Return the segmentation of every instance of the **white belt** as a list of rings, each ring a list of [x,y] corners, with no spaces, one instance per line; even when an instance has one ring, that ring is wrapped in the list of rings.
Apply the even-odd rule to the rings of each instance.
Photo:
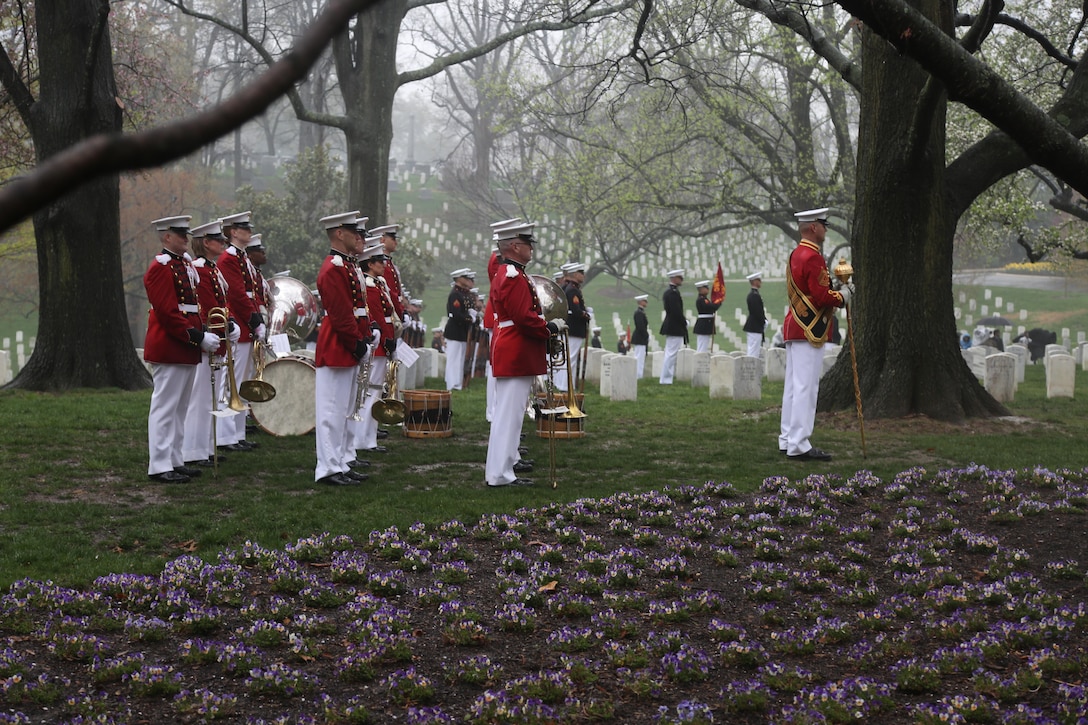
[[[185,313],[198,313],[199,311],[198,305],[190,304],[179,304],[178,308],[180,312]]]
[[[246,296],[251,299],[253,299],[255,296],[254,292],[246,292]]]
[[[368,316],[366,308],[353,308],[353,312],[355,317],[366,317]]]
[[[504,320],[498,322],[497,325],[498,328],[504,328],[511,327],[515,324],[513,320]]]
[[[384,319],[384,321],[388,323],[392,323],[393,318],[390,316],[386,316]]]
[[[699,319],[706,319],[713,318],[714,314],[712,313],[710,314],[700,314],[696,317]]]

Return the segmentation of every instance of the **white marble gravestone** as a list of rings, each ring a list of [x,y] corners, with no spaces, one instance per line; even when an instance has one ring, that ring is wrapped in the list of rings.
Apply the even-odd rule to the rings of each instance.
[[[695,351],[691,348],[684,347],[679,350],[676,361],[675,381],[680,382],[690,382],[694,371],[694,357]]]
[[[737,400],[760,400],[762,390],[762,361],[758,358],[745,355],[734,360],[733,398]]]
[[[586,371],[585,375],[587,384],[600,384],[602,379],[602,360],[606,352],[603,348],[594,348],[590,347],[588,351],[588,356],[586,364]]]
[[[737,359],[730,355],[714,355],[710,361],[709,388],[709,398],[714,399],[732,399],[734,386],[734,370]]]
[[[1009,402],[1013,400],[1016,387],[1016,370],[1017,360],[1015,355],[1011,353],[999,353],[988,356],[985,361],[985,372],[984,385],[986,390],[999,402]]]
[[[1006,348],[1006,353],[1013,354],[1016,358],[1016,384],[1024,382],[1024,376],[1027,363],[1030,358],[1030,352],[1026,346],[1018,343],[1010,343]]]
[[[764,352],[766,357],[765,364],[767,380],[777,382],[785,380],[786,358],[786,352],[785,348],[771,347]]]
[[[617,355],[610,360],[611,380],[611,401],[636,401],[638,392],[637,363],[633,356]]]
[[[693,370],[691,384],[692,388],[709,387],[710,363],[711,353],[707,352],[696,352],[693,357]]]
[[[1046,368],[1047,398],[1062,397],[1074,398],[1075,365],[1072,355],[1056,353],[1049,356]]]

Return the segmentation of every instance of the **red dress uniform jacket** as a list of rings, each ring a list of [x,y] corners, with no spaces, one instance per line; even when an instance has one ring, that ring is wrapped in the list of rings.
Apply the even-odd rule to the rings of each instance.
[[[366,287],[367,302],[373,315],[372,322],[376,322],[379,328],[381,336],[380,341],[375,340],[376,347],[374,353],[378,357],[386,357],[384,346],[385,341],[396,339],[395,328],[392,319],[396,313],[390,293],[383,285],[381,280],[369,275],[364,275]]]
[[[155,363],[198,365],[201,359],[201,350],[199,344],[203,336],[203,329],[199,312],[197,289],[199,277],[188,260],[188,254],[183,257],[174,255],[163,250],[151,263],[144,277],[144,284],[151,307],[144,350],[144,361]]]
[[[324,261],[317,278],[317,287],[325,314],[320,326],[315,356],[315,366],[320,367],[352,367],[359,362],[354,354],[359,341],[367,339],[370,334],[370,323],[363,284],[354,261],[346,255],[333,251]]]
[[[403,320],[404,316],[403,293],[399,271],[391,258],[386,261],[384,277],[391,301],[398,319]]]
[[[199,284],[197,290],[201,320],[207,326],[209,311],[216,307],[228,307],[227,300],[227,288],[225,280],[215,264],[201,256],[192,263],[199,275]],[[229,331],[218,328],[210,331],[220,336],[225,341],[215,353],[221,356],[226,354],[225,346]],[[231,316],[228,308],[228,317]]]
[[[487,269],[487,273],[490,284],[493,289],[494,286],[494,279],[496,274],[502,266],[503,259],[497,252],[493,252],[488,262]],[[485,329],[492,330],[495,325],[494,311],[490,295],[485,304],[484,315],[482,325]],[[495,338],[491,337],[492,343]]]
[[[542,308],[531,280],[520,265],[507,261],[492,279],[491,298],[497,321],[492,346],[492,369],[495,377],[516,377],[541,375],[547,372],[546,346],[549,333],[542,315]]]
[[[805,295],[815,306],[824,309],[843,307],[843,298],[838,292],[830,289],[830,277],[826,263],[818,246],[808,240],[802,239],[790,256],[787,273],[791,275],[799,291]],[[787,313],[783,327],[783,339],[787,341],[806,340],[805,332],[795,318],[792,308]],[[828,336],[826,332],[823,339],[827,340]]]
[[[264,317],[266,325],[270,321],[269,312],[271,300],[270,288],[259,268],[254,267],[255,300],[257,304],[258,310]]]
[[[249,325],[253,314],[259,312],[253,265],[243,251],[231,244],[219,257],[216,263],[228,285],[228,303],[233,315],[241,326],[239,343],[253,342],[254,337],[253,332],[256,326]]]

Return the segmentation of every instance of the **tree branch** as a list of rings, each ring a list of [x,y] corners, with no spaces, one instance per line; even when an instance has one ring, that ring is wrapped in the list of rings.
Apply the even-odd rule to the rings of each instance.
[[[1034,162],[1047,168],[1082,194],[1088,195],[1088,150],[1062,125],[1018,91],[993,70],[977,59],[918,12],[900,0],[836,0],[839,5],[865,22],[867,26],[944,83],[948,89],[950,98],[966,105],[1005,132],[1021,146]]]
[[[254,81],[228,100],[210,109],[187,118],[136,134],[102,134],[94,136],[51,157],[25,176],[19,177],[0,190],[0,231],[6,230],[35,211],[86,181],[113,173],[161,165],[181,157],[226,134],[261,113],[305,75],[333,36],[342,30],[352,16],[379,0],[332,0],[326,9],[299,39],[295,46]]]
[[[88,47],[84,64],[84,74],[80,96],[82,100],[80,108],[87,109],[92,108],[92,96],[94,89],[94,82],[96,59],[101,51],[102,40],[108,28],[108,22],[110,10],[109,0],[99,0],[99,4],[96,21]]]
[[[35,100],[28,87],[20,76],[6,51],[0,48],[0,82],[11,97],[14,105],[24,124],[29,127],[31,109]]]

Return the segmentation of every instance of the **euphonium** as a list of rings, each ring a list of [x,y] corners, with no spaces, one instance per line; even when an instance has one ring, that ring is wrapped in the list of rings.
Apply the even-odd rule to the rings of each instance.
[[[207,317],[209,330],[219,329],[226,348],[226,363],[227,367],[229,396],[228,407],[237,412],[243,412],[248,408],[239,395],[234,370],[234,362],[231,343],[227,338],[229,331],[229,311],[223,307],[215,307],[210,310]],[[213,385],[213,398],[215,394]]]
[[[253,340],[256,374],[256,378],[243,381],[239,389],[240,396],[251,402],[266,402],[272,400],[276,394],[275,387],[263,380],[264,364],[264,352],[265,344],[259,340]]]
[[[398,397],[398,391],[397,376],[399,365],[395,358],[389,358],[385,384],[383,388],[383,397],[374,404],[371,411],[372,415],[378,422],[388,425],[394,425],[402,423],[406,417],[406,406]]]
[[[369,394],[369,381],[373,358],[373,352],[368,350],[363,360],[360,364],[356,382],[357,387],[353,414],[348,416],[348,419],[357,422],[362,420],[361,412],[364,405],[365,401]]]

